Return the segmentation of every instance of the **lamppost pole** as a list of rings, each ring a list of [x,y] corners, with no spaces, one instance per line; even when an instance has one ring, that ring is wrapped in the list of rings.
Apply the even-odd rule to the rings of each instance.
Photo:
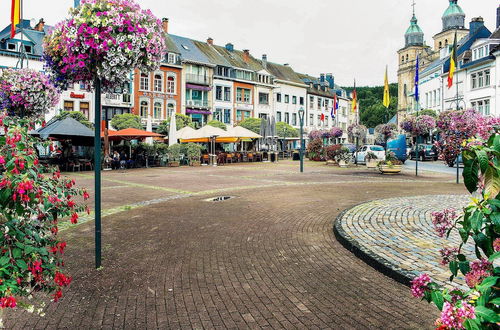
[[[97,76],[94,81],[95,93],[95,108],[94,119],[95,125],[94,148],[94,159],[95,193],[95,259],[96,269],[101,268],[101,138],[100,134],[101,128],[100,124],[101,114],[101,80]]]
[[[302,108],[301,107],[299,111],[300,129],[300,140],[301,142],[299,154],[300,156],[300,172],[303,173],[304,171],[303,165],[304,149],[303,127],[304,123],[304,109]]]

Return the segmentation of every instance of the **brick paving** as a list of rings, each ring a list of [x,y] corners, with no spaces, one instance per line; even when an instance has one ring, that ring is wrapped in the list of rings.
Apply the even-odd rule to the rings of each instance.
[[[367,328],[396,329],[430,328],[437,315],[435,308],[411,298],[407,287],[381,274],[344,248],[336,239],[332,230],[333,221],[344,210],[373,199],[417,195],[464,193],[463,187],[452,184],[453,178],[429,173],[417,179],[407,173],[388,177],[363,169],[340,169],[306,162],[306,173],[299,175],[297,163],[282,162],[278,164],[254,164],[207,168],[150,169],[121,172],[107,172],[103,174],[103,239],[103,270],[93,270],[93,221],[88,219],[75,226],[66,226],[61,234],[68,243],[65,266],[74,279],[58,304],[48,304],[45,318],[20,311],[7,311],[6,322],[7,328],[68,329],[92,328],[223,329],[267,328],[278,329],[308,328],[363,329]],[[80,185],[92,187],[92,177],[84,173],[74,175]],[[207,198],[223,195],[235,197],[224,202],[206,202]]]
[[[398,280],[404,283],[408,283],[417,275],[424,272],[430,274],[434,281],[442,285],[450,285],[449,280],[450,274],[448,266],[441,265],[440,249],[444,247],[456,247],[462,242],[457,232],[453,232],[448,239],[437,236],[433,227],[431,213],[448,208],[459,209],[470,202],[470,195],[432,195],[428,196],[402,197],[372,201],[358,205],[346,211],[338,217],[335,226],[336,233],[343,241],[348,248],[356,250],[361,257],[377,268]],[[462,252],[471,257],[475,255],[472,245],[466,245]],[[465,286],[464,279],[460,276],[454,281],[454,285]]]

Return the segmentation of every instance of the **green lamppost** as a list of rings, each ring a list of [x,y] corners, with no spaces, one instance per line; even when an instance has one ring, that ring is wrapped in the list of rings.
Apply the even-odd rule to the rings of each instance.
[[[300,156],[300,172],[303,173],[304,171],[303,167],[304,147],[303,129],[304,123],[304,115],[305,113],[303,107],[301,107],[298,113],[299,114],[300,128],[300,144],[301,142],[299,154]]]

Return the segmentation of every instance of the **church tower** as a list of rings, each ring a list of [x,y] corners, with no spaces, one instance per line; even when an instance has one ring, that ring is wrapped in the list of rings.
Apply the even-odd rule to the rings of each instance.
[[[442,17],[442,31],[433,37],[434,41],[434,50],[439,51],[444,48],[448,46],[453,44],[455,32],[457,33],[457,40],[460,41],[463,37],[468,36],[469,30],[465,28],[465,19],[466,15],[462,9],[458,4],[458,0],[449,0],[449,5]]]
[[[415,13],[415,3],[413,3],[413,15],[410,21],[410,25],[405,34],[405,47],[398,51],[398,122],[400,122],[401,118],[412,104],[412,98],[414,87],[415,72],[417,55],[420,55],[420,68],[422,69],[426,65],[429,47],[425,45],[424,34],[418,23]]]

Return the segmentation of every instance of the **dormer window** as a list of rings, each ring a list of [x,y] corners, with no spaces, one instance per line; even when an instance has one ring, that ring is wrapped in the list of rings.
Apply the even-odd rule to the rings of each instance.
[[[7,43],[7,49],[11,51],[16,51],[17,49],[16,44],[14,43]]]
[[[24,45],[24,49],[26,53],[31,54],[32,52],[32,46],[30,45]]]
[[[186,50],[189,50],[189,47],[183,44],[182,43],[182,47]]]
[[[175,53],[168,53],[168,63],[171,64],[175,64],[177,61],[177,57]]]

